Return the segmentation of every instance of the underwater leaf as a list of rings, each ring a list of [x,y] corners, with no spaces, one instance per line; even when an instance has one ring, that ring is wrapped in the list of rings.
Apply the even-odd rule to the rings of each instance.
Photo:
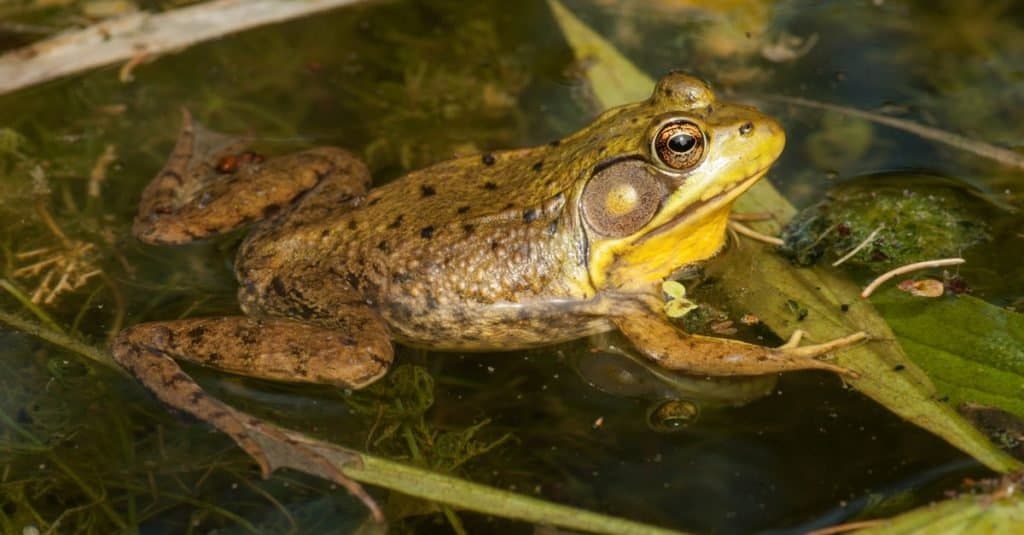
[[[734,304],[748,313],[756,315],[767,326],[784,338],[798,328],[809,331],[815,342],[822,342],[862,330],[871,334],[873,341],[837,353],[836,362],[859,373],[860,378],[847,380],[853,387],[902,417],[938,435],[994,470],[1005,472],[1017,469],[1022,465],[999,449],[951,407],[939,401],[934,386],[926,374],[905,356],[886,322],[869,303],[859,298],[859,289],[839,272],[827,267],[797,268],[762,244],[745,241],[715,261],[716,276]],[[622,76],[610,74],[629,62],[613,46],[580,22],[556,0],[549,0],[556,18],[578,58],[586,63],[585,74],[600,105],[606,108],[647,97],[654,86],[653,78],[635,75],[636,68],[630,65]],[[780,230],[776,222],[789,220],[796,211],[767,180],[762,180],[737,200],[736,210],[740,212],[772,213],[774,220],[751,223],[760,233],[777,234]],[[793,303],[808,311],[807,316],[792,314]]]
[[[1024,316],[970,296],[948,297],[941,299],[919,299],[891,288],[872,297],[872,302],[889,323],[903,348],[915,363],[927,372],[941,395],[947,397],[950,405],[958,406],[962,403],[976,403],[1000,408],[1024,418]]]
[[[994,500],[987,496],[967,496],[921,507],[888,520],[877,526],[855,532],[864,535],[893,535],[927,533],[986,535],[993,535],[1019,532],[1020,527],[1024,522],[1024,500],[1019,494],[1008,499]]]

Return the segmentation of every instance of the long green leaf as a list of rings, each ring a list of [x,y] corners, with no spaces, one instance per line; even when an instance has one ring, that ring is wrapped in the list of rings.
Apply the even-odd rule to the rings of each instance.
[[[997,407],[1024,418],[1024,315],[1007,310],[970,296],[951,297],[935,300],[915,298],[897,290],[890,290],[874,296],[873,301],[895,332],[901,344],[913,361],[926,370],[941,395],[948,398],[952,406],[970,402]]]
[[[938,401],[934,386],[924,372],[907,359],[888,326],[869,303],[859,298],[859,289],[835,270],[824,267],[798,269],[760,244],[743,242],[718,263],[721,284],[740,308],[756,315],[775,332],[786,335],[798,327],[810,331],[816,340],[823,341],[864,329],[874,337],[872,342],[839,352],[837,358],[838,363],[860,373],[860,378],[850,381],[852,386],[907,420],[936,434],[993,469],[1004,472],[1020,468],[1021,464],[994,446],[987,438],[947,405]],[[586,75],[598,102],[606,108],[648,97],[655,81],[640,72],[609,43],[591,30],[556,0],[548,0],[553,12],[581,64],[587,66]],[[776,221],[786,221],[795,213],[794,208],[765,180],[739,199],[736,205],[738,212],[773,212]],[[793,303],[809,311],[801,322],[791,311]],[[759,230],[770,233],[779,231],[775,223],[763,223]],[[849,305],[848,311],[842,312],[842,305]]]
[[[930,533],[940,533],[944,535],[997,535],[1019,533],[1024,525],[1024,499],[1019,494],[1008,499],[994,500],[987,496],[965,496],[930,506],[922,507],[888,520],[880,525],[856,532],[863,535],[894,535]]]

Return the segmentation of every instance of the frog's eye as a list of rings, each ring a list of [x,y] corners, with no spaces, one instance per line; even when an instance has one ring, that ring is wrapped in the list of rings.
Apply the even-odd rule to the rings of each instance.
[[[667,123],[656,134],[652,142],[653,152],[661,162],[670,169],[679,170],[687,170],[701,161],[705,148],[705,138],[703,133],[697,125],[688,121],[680,120]]]
[[[642,161],[630,160],[611,165],[595,173],[585,188],[582,195],[582,212],[585,220],[596,232],[609,237],[622,237],[636,232],[652,219],[658,209],[663,193],[663,186],[651,173]]]

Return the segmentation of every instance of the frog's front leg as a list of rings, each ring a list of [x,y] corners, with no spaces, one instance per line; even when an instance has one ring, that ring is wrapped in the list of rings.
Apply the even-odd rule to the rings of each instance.
[[[132,231],[143,242],[158,244],[181,244],[213,236],[265,218],[289,207],[303,194],[316,188],[315,203],[337,208],[346,202],[365,194],[371,182],[368,170],[357,158],[340,148],[322,147],[268,159],[247,150],[248,140],[211,131],[194,122],[187,110],[183,110],[183,124],[176,144],[165,166],[143,191]]]
[[[313,449],[290,437],[287,431],[235,409],[206,393],[173,359],[181,359],[251,377],[294,382],[323,383],[353,388],[366,386],[384,374],[392,360],[393,352],[386,325],[374,312],[367,310],[353,312],[344,323],[345,330],[329,329],[281,318],[254,319],[247,317],[200,318],[141,324],[122,331],[113,344],[113,357],[163,402],[211,424],[227,434],[257,461],[265,476],[278,467],[289,467],[330,479],[343,486],[369,506],[378,519],[382,518],[379,508],[358,484],[350,480],[333,464]]]
[[[798,346],[802,332],[798,330],[786,344],[775,348],[761,346],[734,340],[688,334],[672,325],[662,313],[651,306],[640,305],[626,313],[613,319],[617,327],[640,351],[663,367],[688,373],[719,376],[738,375],[753,375],[809,369],[825,370],[848,376],[856,376],[856,372],[818,359],[831,352],[855,344],[867,338],[867,333],[859,332],[821,344]]]

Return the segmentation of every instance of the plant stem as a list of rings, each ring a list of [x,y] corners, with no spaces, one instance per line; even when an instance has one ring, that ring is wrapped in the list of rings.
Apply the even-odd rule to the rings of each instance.
[[[16,299],[48,328],[59,334],[63,334],[63,330],[47,313],[34,303],[16,286],[7,279],[0,279],[0,288],[4,289]]]

